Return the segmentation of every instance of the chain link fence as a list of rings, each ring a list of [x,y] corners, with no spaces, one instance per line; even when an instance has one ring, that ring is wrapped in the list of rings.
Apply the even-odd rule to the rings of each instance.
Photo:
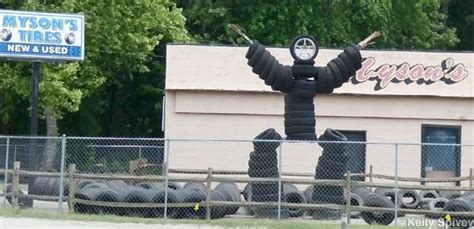
[[[281,139],[275,131],[267,130],[252,140],[198,140],[139,138],[37,137],[0,137],[0,161],[4,174],[2,202],[4,207],[14,206],[61,212],[65,211],[91,214],[113,214],[122,216],[205,219],[211,219],[227,217],[270,218],[282,219],[295,218],[378,224],[404,224],[412,218],[421,217],[436,220],[444,216],[444,212],[451,212],[456,219],[472,219],[474,215],[474,194],[473,183],[474,147],[470,145],[446,144],[412,144],[351,142],[343,139],[327,137],[321,141],[290,141]],[[15,169],[15,160],[20,162]]]

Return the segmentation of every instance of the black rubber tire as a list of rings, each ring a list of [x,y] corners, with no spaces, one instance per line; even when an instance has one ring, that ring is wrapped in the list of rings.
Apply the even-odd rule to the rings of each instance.
[[[284,117],[289,119],[296,118],[315,118],[314,108],[313,110],[307,111],[289,111],[285,112]]]
[[[117,191],[116,190],[108,189],[101,189],[101,190],[94,198],[95,201],[108,202],[119,202],[119,196]],[[113,214],[120,215],[120,211],[121,209],[114,207],[101,206],[99,209],[100,213],[109,214]]]
[[[33,198],[29,197],[30,196],[25,196],[23,191],[21,190],[18,191],[19,195],[18,200],[18,205],[20,209],[25,209],[32,208],[33,206]],[[10,184],[8,184],[5,189],[5,191],[7,194],[11,194],[12,192],[12,185]],[[10,205],[12,204],[12,200],[11,196],[7,196],[6,199]]]
[[[233,183],[227,182],[225,183],[220,183],[216,186],[214,190],[217,191],[221,192],[221,193],[224,197],[224,201],[235,202],[240,202],[241,198],[240,197],[240,190],[239,190],[237,185]],[[232,215],[236,213],[238,211],[239,207],[226,207],[225,210],[225,215]]]
[[[278,177],[279,174],[277,166],[273,168],[263,169],[257,169],[259,170],[253,169],[249,169],[248,172],[249,177]]]
[[[326,154],[322,154],[319,158],[319,160],[324,160],[324,161],[328,160],[332,161],[346,164],[349,159],[349,157],[345,154],[330,154],[324,153]]]
[[[308,126],[295,126],[285,127],[285,133],[288,135],[294,134],[307,133],[315,133],[315,126],[311,125],[306,125]]]
[[[394,205],[395,203],[395,190],[393,189],[382,188],[378,188],[373,192],[385,197],[390,200]],[[401,200],[399,196],[398,201],[398,206],[401,207]],[[400,197],[400,192],[402,191],[399,191],[399,195]]]
[[[317,77],[317,72],[316,67],[315,67],[312,65],[294,65],[292,66],[291,66],[293,74],[294,77],[298,79],[298,78],[302,79],[313,78]]]
[[[169,180],[168,184],[168,188],[175,190],[179,190],[183,188],[182,187],[179,183],[175,182],[170,182]],[[158,188],[160,188],[164,189],[165,185],[165,182],[161,182],[163,183],[159,183],[158,186],[157,184]]]
[[[293,95],[305,98],[313,98],[316,94],[316,83],[315,81],[301,80],[294,80],[293,87],[291,90],[291,94],[293,94]],[[311,101],[311,105],[313,102],[314,101]]]
[[[248,59],[254,54],[257,49],[257,46],[258,48],[261,44],[256,40],[254,40],[252,45],[249,47],[245,56]]]
[[[199,192],[206,193],[208,189],[204,183],[200,182],[189,182],[185,184],[182,189],[191,190],[197,192]]]
[[[85,187],[86,186],[92,183],[94,183],[94,181],[92,180],[78,180],[76,184],[76,191],[78,191]]]
[[[414,190],[401,190],[399,193],[400,204],[402,208],[413,209],[415,209],[419,207],[421,199],[418,193]],[[403,198],[406,198],[404,197],[409,197],[413,199],[413,201],[408,203],[404,202]]]
[[[267,152],[269,153],[273,151],[280,146],[280,142],[276,141],[264,141],[267,140],[282,140],[282,137],[277,133],[275,129],[271,128],[268,129],[262,132],[254,138],[253,144],[254,146],[254,150],[258,152]]]
[[[340,72],[344,82],[347,82],[351,76],[348,69],[345,64],[343,60],[339,58],[336,58],[332,60],[337,66]]]
[[[278,187],[279,187],[278,183],[266,183],[256,184],[256,183],[252,185],[252,195],[265,195],[274,194],[278,192]]]
[[[364,206],[364,202],[362,198],[358,195],[354,193],[351,193],[350,196],[350,205],[353,206]],[[361,214],[361,212],[357,211],[351,211],[350,217],[353,218],[359,218]]]
[[[354,188],[352,192],[355,194],[359,195],[362,199],[364,199],[368,196],[374,193],[369,189],[364,187],[356,187],[358,188]]]
[[[422,190],[419,195],[420,195],[420,201],[422,204],[426,204],[432,200],[435,199],[439,198],[439,194],[435,191],[431,190]]]
[[[465,196],[461,197],[461,198],[471,202],[474,204],[474,193],[473,195]]]
[[[360,69],[362,66],[362,58],[359,49],[356,45],[351,44],[344,49],[344,53],[348,56],[353,66],[355,67],[356,71]]]
[[[276,75],[275,80],[275,81],[271,86],[273,90],[281,91],[281,92],[285,93],[289,93],[293,87],[293,83],[294,83],[293,79],[293,75],[291,69],[291,67],[286,65],[281,65],[280,68],[280,74]]]
[[[319,67],[317,68],[318,74],[318,76],[316,80],[315,90],[317,94],[321,94],[326,92],[328,89],[328,73],[327,68]]]
[[[264,83],[269,86],[273,85],[275,82],[275,80],[281,72],[279,70],[281,65],[280,64],[278,61],[279,60],[275,60],[268,73],[268,76],[264,79]]]
[[[256,65],[263,55],[263,54],[266,50],[266,49],[263,45],[259,44],[258,44],[254,53],[252,54],[248,60],[247,64],[252,67],[254,67]]]
[[[455,199],[462,197],[462,194],[458,191],[441,191],[439,194],[440,197],[445,198],[450,200]]]
[[[278,200],[278,191],[274,192],[276,193],[264,194],[252,193],[252,201],[257,202],[277,202]]]
[[[28,186],[28,194],[37,195],[46,195],[46,184],[48,183],[49,177],[38,177],[34,180],[33,184]]]
[[[263,70],[263,69],[268,62],[271,61],[271,56],[270,52],[267,51],[269,50],[265,50],[265,51],[260,59],[256,65],[252,68],[252,72],[256,74],[260,74]]]
[[[333,77],[334,77],[334,88],[338,88],[341,87],[344,82],[344,80],[341,75],[340,71],[336,64],[333,62],[329,62],[327,66],[331,72]]]
[[[154,184],[150,182],[142,182],[135,184],[136,187],[140,187],[146,189],[157,189],[157,186]]]
[[[288,103],[284,105],[284,108],[285,112],[294,112],[309,111],[314,113],[314,104],[312,103]]]
[[[465,191],[462,196],[464,197],[465,196],[469,196],[474,195],[474,191]]]
[[[319,51],[319,47],[314,37],[309,35],[302,35],[295,37],[292,41],[290,45],[290,53],[294,60],[300,64],[311,64],[311,66],[314,62],[314,58],[318,55]],[[298,58],[294,51],[295,51],[293,47],[295,46],[297,41],[302,38],[306,38],[309,39],[313,41],[315,45],[315,53],[307,60],[303,60]]]
[[[203,216],[204,218],[206,213],[206,209],[205,207],[201,207],[197,210],[194,209],[194,207],[184,207],[186,208],[182,208],[182,212],[185,218],[192,219],[203,219]],[[189,192],[185,197],[183,201],[183,203],[197,203],[195,204],[202,202],[206,200],[206,196],[205,193],[199,192]]]
[[[187,195],[192,191],[180,189],[176,190],[169,188],[168,187],[167,192],[168,203],[182,203]],[[172,207],[168,207],[167,210],[167,216],[174,219],[178,219],[183,217],[182,210],[181,208]],[[165,193],[164,189],[158,192],[152,199],[153,204],[154,203],[165,203]],[[163,207],[161,208],[157,208],[152,210],[152,215],[159,217],[164,215],[164,209]]]
[[[52,189],[52,194],[55,196],[59,196],[60,192],[60,179],[57,179],[54,183]],[[63,183],[63,194],[64,196],[68,196],[69,194],[69,180],[70,179],[66,178]]]
[[[316,125],[316,121],[315,118],[295,118],[293,119],[288,119],[284,120],[284,123],[285,127],[288,126],[302,126],[300,125],[307,126],[312,126]]]
[[[432,200],[428,202],[428,210],[435,211],[443,211],[444,208],[449,201],[448,199],[444,198],[435,198],[437,199],[432,199]],[[438,218],[444,216],[441,214],[425,214],[426,217],[433,218]]]
[[[298,191],[294,185],[284,185],[283,191],[282,202],[300,204],[306,204],[307,200],[303,192]],[[288,208],[290,217],[298,217],[303,216],[304,212],[304,210],[300,208]]]
[[[250,161],[260,162],[261,161],[276,161],[278,160],[277,153],[275,152],[265,153],[261,153],[253,151],[253,152],[250,153],[249,158],[250,156]]]
[[[129,185],[122,180],[112,180],[105,182],[106,185],[113,189],[119,190],[120,189],[125,187],[129,187]]]
[[[260,169],[268,169],[276,167],[278,167],[278,164],[276,160],[265,160],[261,161],[249,160],[248,165],[249,165],[249,169],[257,170]]]
[[[296,134],[291,134],[287,135],[287,140],[293,140],[310,141],[316,141],[317,139],[317,137],[315,133],[300,133]]]
[[[462,198],[457,198],[459,199],[453,199],[448,202],[443,209],[444,211],[463,212],[473,212],[474,210],[474,203],[471,202]],[[474,217],[470,216],[457,216],[452,218],[462,220],[473,220],[474,218]]]
[[[297,96],[297,95],[290,92],[284,96],[284,103],[287,104],[299,103],[312,104],[314,103],[314,98],[303,97]]]
[[[148,203],[152,202],[152,196],[148,194],[146,189],[142,188],[134,187],[129,187],[125,189],[124,190],[125,194],[120,194],[121,190],[119,192],[119,196],[123,195],[123,202],[128,203]],[[150,215],[150,209],[144,208],[130,207],[132,208],[125,208],[126,214],[128,216],[132,216],[145,217],[149,215]]]
[[[317,165],[315,173],[315,178],[318,179],[325,179],[342,180],[344,177],[344,173],[336,173],[332,170],[323,169]]]
[[[319,192],[314,191],[313,197],[312,200],[318,203],[329,203],[341,205],[345,203],[344,196],[342,195],[333,195],[315,194]]]
[[[268,77],[271,70],[273,66],[274,65],[280,63],[274,58],[276,57],[271,56],[269,60],[267,62],[263,69],[259,75],[259,78],[263,80],[266,80]]]
[[[59,178],[55,178],[53,177],[49,179],[46,184],[45,189],[45,195],[50,196],[57,196],[55,195],[54,194],[54,186],[56,182],[58,179]]]
[[[395,218],[395,217],[394,213],[390,212],[379,213],[369,212],[363,212],[365,211],[361,212],[361,216],[366,223],[371,224],[390,225],[388,224],[392,223]],[[381,195],[374,194],[368,196],[364,200],[364,206],[370,207],[393,208],[395,207],[393,203],[389,200]]]
[[[346,67],[347,67],[349,75],[352,77],[355,73],[357,69],[355,67],[354,63],[352,63],[351,59],[348,57],[346,53],[343,52],[338,55],[338,56],[340,59],[344,61]]]
[[[91,187],[89,188],[86,187],[82,189],[75,193],[74,197],[78,199],[87,200],[91,200],[91,201],[95,200],[98,195],[106,190],[111,190],[110,188],[106,186],[104,187],[94,186],[91,184],[87,186]],[[75,212],[81,213],[94,214],[98,214],[102,211],[102,207],[100,206],[91,206],[89,205],[76,203],[74,206]]]
[[[81,190],[91,189],[95,188],[104,189],[110,188],[107,184],[103,183],[102,183],[95,182],[91,183],[83,187]]]
[[[327,80],[325,93],[329,94],[333,92],[333,91],[336,86],[336,80],[332,74],[332,72],[328,67],[324,67],[327,75]]]
[[[320,136],[323,137],[325,141],[347,141],[347,138],[339,131],[333,129],[327,128],[324,133],[324,134]]]

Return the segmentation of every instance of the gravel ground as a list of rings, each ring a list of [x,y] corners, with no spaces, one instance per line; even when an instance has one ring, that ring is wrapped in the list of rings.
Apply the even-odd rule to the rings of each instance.
[[[175,224],[171,225],[154,225],[148,224],[126,223],[93,222],[77,221],[67,220],[61,221],[45,219],[23,218],[8,218],[0,217],[0,229],[17,229],[21,228],[50,229],[65,229],[63,228],[72,229],[86,228],[109,229],[154,229],[158,228],[163,229],[221,229],[222,227],[206,225]]]

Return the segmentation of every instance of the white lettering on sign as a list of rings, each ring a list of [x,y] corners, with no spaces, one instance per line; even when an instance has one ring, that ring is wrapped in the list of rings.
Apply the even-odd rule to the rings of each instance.
[[[356,76],[352,78],[352,83],[356,84],[364,82],[368,80],[377,82],[374,89],[379,90],[386,88],[391,83],[398,83],[403,82],[407,84],[415,83],[428,85],[437,81],[441,81],[447,84],[451,84],[459,82],[465,79],[469,75],[463,64],[455,64],[453,59],[449,58],[441,62],[440,66],[424,66],[420,64],[416,64],[411,66],[407,63],[403,63],[398,65],[392,64],[384,64],[375,68],[373,67],[376,61],[374,57],[369,57],[362,63],[362,67],[357,71]]]

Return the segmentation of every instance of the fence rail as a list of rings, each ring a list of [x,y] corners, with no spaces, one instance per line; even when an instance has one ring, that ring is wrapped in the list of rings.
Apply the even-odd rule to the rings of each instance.
[[[204,218],[209,219],[213,217],[215,208],[223,207],[228,208],[274,209],[278,219],[283,218],[285,209],[295,209],[330,212],[330,210],[348,215],[355,212],[386,212],[395,213],[395,217],[406,214],[440,216],[447,213],[455,217],[474,217],[474,212],[465,212],[419,209],[404,209],[398,203],[405,197],[398,195],[405,190],[413,190],[447,192],[474,192],[473,168],[468,168],[474,164],[474,146],[458,144],[420,144],[314,141],[258,140],[234,140],[228,141],[206,140],[110,138],[63,137],[59,138],[0,137],[0,153],[4,153],[5,169],[0,169],[0,173],[4,173],[4,206],[7,198],[14,208],[22,207],[25,198],[43,201],[53,201],[58,203],[57,212],[63,212],[63,202],[67,202],[68,210],[72,213],[77,205],[98,206],[102,208],[124,208],[145,211],[163,208],[161,214],[166,219],[174,208],[184,209],[195,208],[205,212]],[[83,180],[124,182],[129,185],[144,182],[163,185],[168,188],[171,183],[202,183],[206,189],[202,192],[205,198],[181,203],[168,202],[172,191],[164,187],[164,203],[124,203],[81,199],[74,195],[80,192],[76,184]],[[394,191],[393,207],[353,206],[350,201],[356,188],[367,188],[372,192],[385,189]],[[296,203],[286,202],[284,188],[289,185],[311,187],[310,196],[304,196],[309,202]],[[213,188],[218,182],[238,184],[239,200],[223,201],[215,196],[219,196]],[[47,195],[29,192],[37,179],[27,180],[33,178],[53,178],[44,181],[44,187],[48,186]],[[318,201],[313,198],[327,195],[338,192],[344,202]],[[244,185],[250,186],[250,198],[243,202],[240,196]],[[28,155],[32,149],[38,158],[26,160],[23,155]],[[48,166],[44,165],[43,155],[51,159]],[[17,158],[23,158],[22,169]],[[13,157],[9,156],[11,149],[15,149]],[[256,190],[267,190],[260,194]]]

